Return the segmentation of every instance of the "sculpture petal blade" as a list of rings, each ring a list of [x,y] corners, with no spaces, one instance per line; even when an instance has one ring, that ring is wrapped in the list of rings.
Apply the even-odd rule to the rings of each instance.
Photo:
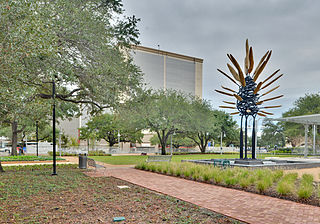
[[[256,94],[257,94],[260,89],[262,85],[262,82],[260,82],[255,89],[253,93]]]
[[[266,109],[278,108],[282,106],[283,105],[278,105],[274,106],[268,106],[262,107]]]
[[[260,112],[266,114],[271,115],[275,115],[272,113],[261,110],[260,111]]]
[[[235,115],[241,113],[239,112],[232,112],[234,113],[230,113],[230,115]]]
[[[263,89],[267,87],[276,81],[284,75],[282,74],[280,75],[276,78],[267,84],[263,87],[260,89]]]
[[[238,109],[236,107],[226,106],[219,106],[220,108],[231,109]]]
[[[266,117],[266,115],[261,113],[256,113],[260,116]]]
[[[263,62],[265,58],[266,58],[269,53],[269,51],[267,51],[263,57],[261,59],[254,72],[254,76],[255,75],[257,71]]]
[[[227,65],[229,69],[230,72],[237,81],[240,81],[239,75],[238,74],[233,68],[230,64],[227,63]]]
[[[252,46],[251,48],[250,46],[249,55],[249,61],[250,67],[249,65],[248,73],[251,73],[253,69],[254,65],[253,52]]]
[[[217,69],[218,71],[224,75],[234,83],[239,86],[234,79],[233,79],[228,75],[221,70],[219,69]]]
[[[222,101],[227,104],[235,105],[237,103],[226,101]]]
[[[263,100],[263,102],[274,100],[280,98],[284,96],[285,95],[281,95],[267,99]]]
[[[271,75],[269,77],[262,82],[264,83],[274,76],[274,75],[280,71],[280,69],[277,70]]]
[[[229,91],[233,93],[235,93],[237,92],[229,88],[222,86],[221,85],[222,88]]]
[[[238,101],[242,101],[243,100],[239,95],[235,94],[232,96],[235,96]]]
[[[264,96],[272,92],[281,86],[279,85],[277,86],[263,94],[260,96]]]
[[[229,93],[218,90],[214,90],[217,92],[221,94],[227,95],[230,96],[234,96],[234,95]]]

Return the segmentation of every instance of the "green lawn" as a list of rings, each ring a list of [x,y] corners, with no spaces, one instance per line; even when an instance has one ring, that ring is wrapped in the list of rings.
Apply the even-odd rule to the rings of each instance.
[[[44,161],[53,160],[53,157],[51,156],[36,156],[26,155],[23,155],[19,156],[8,156],[0,157],[0,161]],[[65,159],[58,157],[57,156],[56,160],[65,160]]]
[[[127,155],[123,156],[90,156],[91,159],[109,164],[118,165],[135,165],[140,163],[146,160],[148,156],[136,155]],[[182,160],[204,159],[219,159],[223,158],[227,159],[234,158],[239,158],[239,154],[222,154],[224,155],[216,154],[191,154],[187,155],[173,155],[172,160],[174,162],[179,162]],[[268,157],[272,157],[275,155],[269,154],[265,155],[260,155],[259,158],[264,159],[262,158]],[[276,155],[276,157],[289,157],[292,155]]]

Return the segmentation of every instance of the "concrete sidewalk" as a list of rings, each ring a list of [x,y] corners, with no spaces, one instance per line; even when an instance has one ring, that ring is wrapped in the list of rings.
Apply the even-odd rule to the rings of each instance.
[[[92,177],[110,176],[121,179],[157,192],[163,193],[217,212],[248,223],[261,224],[278,224],[282,223],[303,224],[320,223],[320,207],[301,204],[289,201],[270,197],[232,189],[216,186],[164,175],[123,167],[117,169],[114,165],[111,169],[106,166],[106,169],[99,169],[93,172],[87,172],[86,174]]]

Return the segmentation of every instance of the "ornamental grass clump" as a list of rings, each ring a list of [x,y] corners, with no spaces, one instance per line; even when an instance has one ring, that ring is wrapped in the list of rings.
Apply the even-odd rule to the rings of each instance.
[[[261,193],[265,192],[266,190],[272,186],[274,178],[273,180],[274,173],[269,169],[258,169],[260,170],[256,170],[255,175],[256,175],[256,179],[255,186],[257,190]]]
[[[307,199],[311,197],[313,192],[313,176],[309,174],[303,174],[298,191],[297,193],[299,198],[302,199]]]
[[[298,176],[298,174],[296,173],[291,173],[287,174],[278,182],[277,187],[277,191],[280,195],[284,195],[284,196],[295,193],[294,192],[295,186],[294,184]]]

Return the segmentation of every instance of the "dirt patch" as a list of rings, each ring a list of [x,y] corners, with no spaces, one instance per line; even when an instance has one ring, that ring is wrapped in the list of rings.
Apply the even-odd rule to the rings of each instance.
[[[303,174],[310,174],[315,178],[313,179],[317,182],[320,182],[320,169],[319,167],[317,168],[300,169],[290,170],[284,170],[284,173],[298,173],[299,178],[301,178]]]

